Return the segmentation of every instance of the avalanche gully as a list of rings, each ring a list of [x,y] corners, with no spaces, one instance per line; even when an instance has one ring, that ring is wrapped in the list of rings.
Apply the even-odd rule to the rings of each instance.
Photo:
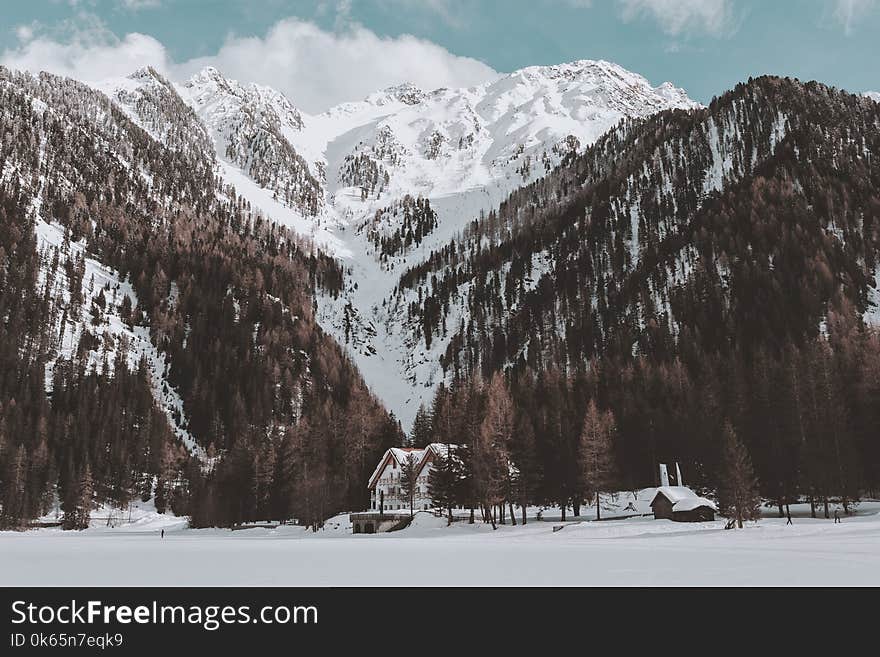
[[[444,378],[438,359],[449,339],[443,335],[427,348],[407,319],[407,305],[414,300],[396,288],[401,273],[456,237],[467,224],[498,205],[511,191],[546,174],[572,151],[580,152],[625,117],[643,117],[665,109],[699,107],[684,91],[667,83],[654,87],[643,77],[605,61],[581,61],[554,66],[525,68],[472,88],[423,90],[406,83],[374,93],[362,101],[345,103],[316,116],[303,113],[281,93],[262,85],[237,83],[209,66],[182,84],[170,83],[152,69],[142,69],[123,79],[107,80],[96,85],[157,140],[165,141],[164,127],[151,125],[143,108],[160,102],[184,104],[195,111],[183,128],[213,146],[219,175],[253,206],[344,262],[347,274],[344,292],[336,297],[318,293],[315,315],[323,328],[346,347],[369,385],[408,430],[420,403],[429,403],[434,389]],[[408,197],[427,199],[435,216],[431,228],[404,248],[389,255],[379,253],[376,240],[401,230],[402,205]]]

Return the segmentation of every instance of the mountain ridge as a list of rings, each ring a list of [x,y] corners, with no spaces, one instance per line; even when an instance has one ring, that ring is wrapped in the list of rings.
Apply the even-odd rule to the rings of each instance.
[[[205,125],[215,145],[217,173],[270,217],[307,237],[347,266],[351,281],[342,298],[322,295],[316,309],[322,325],[348,348],[374,389],[386,391],[386,401],[407,425],[438,380],[430,372],[424,377],[417,361],[424,360],[390,331],[381,306],[396,284],[394,271],[456,234],[470,221],[493,207],[515,188],[547,173],[569,153],[583,149],[624,116],[643,116],[668,107],[699,107],[670,82],[653,88],[645,78],[606,61],[581,60],[561,65],[528,67],[469,88],[424,90],[407,83],[392,86],[357,101],[343,103],[315,116],[300,112],[291,101],[271,88],[228,80],[216,68],[207,67],[182,84],[171,85]],[[387,211],[410,198],[428,198],[433,218],[417,238],[392,255],[378,253],[375,244],[402,229],[395,212]],[[98,86],[120,101],[136,75],[121,84],[111,81]]]

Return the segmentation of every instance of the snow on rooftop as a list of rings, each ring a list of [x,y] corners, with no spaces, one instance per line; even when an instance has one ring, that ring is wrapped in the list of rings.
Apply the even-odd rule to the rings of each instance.
[[[675,503],[672,508],[673,512],[679,512],[690,511],[702,507],[708,507],[715,511],[717,511],[716,505],[711,501],[705,498],[699,497],[692,497],[690,498],[686,498]]]
[[[700,507],[705,506],[717,511],[716,505],[711,501],[705,498],[698,496],[694,491],[687,487],[683,486],[662,486],[658,488],[655,497],[661,494],[669,500],[673,505],[673,511],[689,511]]]
[[[368,481],[368,487],[372,487],[374,483],[381,474],[388,460],[389,454],[400,465],[406,462],[408,456],[412,454],[416,459],[416,461],[420,472],[428,454],[432,451],[439,456],[446,456],[450,448],[453,450],[459,446],[453,444],[439,443],[432,443],[423,448],[407,447],[393,447],[388,449],[383,455]]]

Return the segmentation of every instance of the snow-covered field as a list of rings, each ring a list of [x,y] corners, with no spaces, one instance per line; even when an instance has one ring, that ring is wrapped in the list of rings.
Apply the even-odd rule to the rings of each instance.
[[[532,520],[525,526],[502,526],[494,533],[489,525],[458,523],[446,528],[445,520],[421,513],[410,528],[392,534],[352,535],[345,515],[332,520],[316,534],[294,526],[236,531],[187,529],[184,520],[137,509],[130,525],[123,513],[116,516],[124,523],[112,529],[99,519],[85,532],[64,532],[53,529],[0,533],[0,585],[211,586],[234,585],[347,586],[552,585],[880,585],[880,502],[863,502],[854,516],[844,517],[840,525],[830,520],[809,518],[808,508],[793,506],[794,524],[786,527],[785,520],[770,516],[741,530],[724,531],[724,521],[686,525],[644,517],[598,522],[585,520],[565,523],[564,530],[552,531],[561,522]]]

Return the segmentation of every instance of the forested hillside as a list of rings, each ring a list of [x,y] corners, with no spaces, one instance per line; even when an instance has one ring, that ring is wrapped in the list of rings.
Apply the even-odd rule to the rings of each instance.
[[[364,502],[363,482],[383,448],[397,441],[397,426],[367,389],[341,349],[316,326],[312,314],[314,289],[331,293],[340,287],[341,272],[334,261],[254,211],[215,176],[213,155],[205,157],[204,133],[173,129],[187,119],[184,103],[140,104],[162,141],[157,141],[104,96],[79,83],[45,74],[36,77],[0,69],[0,355],[0,485],[3,526],[18,526],[46,512],[57,495],[68,527],[81,526],[91,500],[124,505],[135,495],[192,515],[195,525],[222,524],[267,517],[297,517],[310,522]]]
[[[314,525],[337,512],[366,506],[366,480],[383,450],[404,440],[399,424],[368,388],[340,344],[347,346],[386,403],[415,416],[411,440],[461,445],[448,464],[445,500],[474,507],[551,503],[577,505],[596,493],[654,484],[657,461],[680,461],[689,484],[715,490],[723,476],[723,436],[736,434],[752,458],[763,495],[780,506],[795,498],[855,500],[880,486],[880,338],[876,329],[880,238],[880,104],[821,85],[774,77],[750,79],[701,109],[672,86],[650,87],[646,80],[605,62],[525,69],[473,90],[423,92],[402,86],[309,118],[272,89],[235,83],[209,68],[179,87],[149,68],[95,90],[71,79],[0,71],[0,526],[21,527],[60,504],[65,527],[82,527],[94,502],[123,506],[136,497],[190,516],[194,526],[229,525],[247,520],[293,518]],[[586,453],[608,460],[600,482],[583,468]],[[478,210],[528,180],[490,213]]]
[[[765,496],[781,502],[799,493],[820,500],[832,495],[850,498],[880,483],[880,345],[876,329],[864,323],[876,294],[880,220],[880,104],[818,84],[765,76],[740,85],[701,110],[668,110],[646,119],[624,121],[580,156],[574,155],[547,176],[513,193],[496,211],[472,223],[463,234],[402,275],[391,309],[408,315],[413,339],[449,341],[441,362],[453,383],[452,392],[441,390],[434,404],[433,441],[474,444],[478,436],[486,383],[496,371],[505,371],[515,413],[514,461],[522,472],[537,472],[535,499],[576,500],[584,494],[575,462],[589,399],[616,416],[618,487],[650,484],[658,461],[680,460],[692,483],[713,486],[718,482],[723,426],[729,420],[752,453]]]

